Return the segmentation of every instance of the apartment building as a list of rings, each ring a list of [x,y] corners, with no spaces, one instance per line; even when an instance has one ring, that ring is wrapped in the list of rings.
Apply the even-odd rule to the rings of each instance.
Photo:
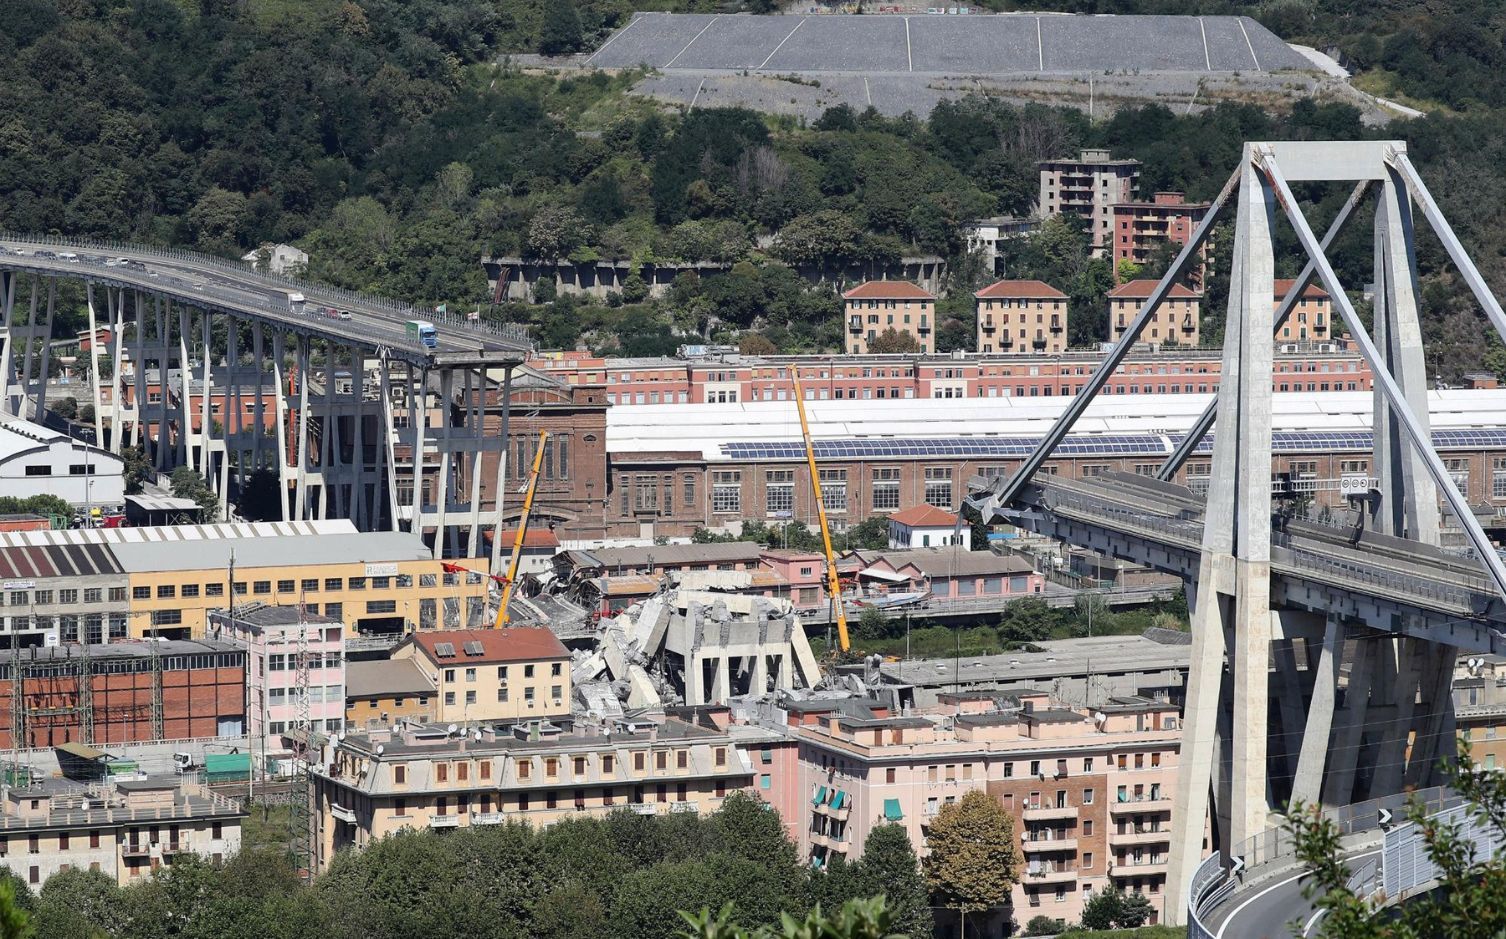
[[[66,780],[46,780],[27,787],[7,789],[0,799],[0,864],[35,890],[54,874],[74,869],[99,871],[123,886],[145,877],[191,853],[216,863],[239,851],[242,820],[249,814],[240,805],[200,785],[175,778],[153,778],[86,787]]]
[[[1301,351],[1307,343],[1330,344],[1335,333],[1331,307],[1331,297],[1322,287],[1314,283],[1306,286],[1279,333],[1279,343],[1290,344],[1288,351],[1294,352]],[[1274,300],[1278,309],[1295,285],[1295,280],[1278,278],[1275,282]]]
[[[934,349],[935,295],[908,281],[879,280],[866,282],[844,293],[845,352],[854,355],[867,354],[873,341],[890,329],[914,339],[922,355]]]
[[[1038,913],[1075,921],[1092,895],[1113,885],[1146,895],[1159,916],[1166,900],[1171,801],[1180,737],[1176,706],[1139,697],[1116,698],[1094,708],[1071,709],[1054,705],[1044,692],[1022,692],[1011,698],[948,696],[936,713],[895,716],[849,709],[793,727],[799,743],[799,773],[809,800],[799,846],[817,868],[837,857],[856,858],[874,826],[892,822],[903,826],[922,854],[931,819],[969,790],[980,789],[997,799],[1013,818],[1025,864],[1012,896],[1015,919],[1022,923]]]
[[[1083,149],[1077,158],[1040,161],[1038,167],[1040,176],[1038,212],[1043,218],[1059,214],[1082,218],[1088,222],[1095,255],[1103,255],[1112,242],[1114,216],[1113,207],[1118,204],[1133,202],[1137,191],[1141,161],[1130,159],[1113,160],[1109,150]]]
[[[1177,283],[1171,289],[1138,337],[1137,342],[1154,346],[1178,345],[1195,347],[1199,345],[1201,294]],[[1137,279],[1120,285],[1108,292],[1110,312],[1110,342],[1119,342],[1157,286],[1157,280]]]
[[[1156,250],[1165,243],[1181,246],[1186,244],[1210,207],[1208,203],[1187,203],[1183,192],[1156,192],[1150,202],[1128,201],[1111,206],[1113,236],[1112,257],[1116,270],[1121,261],[1144,264],[1151,260]],[[1201,257],[1190,280],[1201,285],[1203,279]]]
[[[714,811],[730,791],[748,789],[754,784],[755,766],[727,729],[725,711],[699,711],[691,721],[671,716],[622,718],[602,725],[578,725],[568,733],[553,722],[536,720],[511,725],[491,725],[454,733],[439,725],[410,725],[349,735],[336,745],[330,765],[311,772],[317,870],[325,869],[334,853],[345,848],[362,849],[374,840],[405,828],[440,830],[519,821],[542,826],[567,818],[605,814],[624,808],[644,815]]]
[[[1038,280],[1000,280],[975,293],[977,326],[977,349],[979,353],[1038,354],[1055,355],[1064,352],[1067,346],[1068,298],[1066,294]]]
[[[962,229],[968,252],[981,255],[986,270],[992,274],[1000,273],[1000,244],[1011,239],[1026,237],[1039,231],[1041,223],[1039,218],[1019,218],[1007,216],[999,216],[972,220],[963,224]]]
[[[437,720],[437,688],[412,657],[403,659],[353,660],[346,662],[346,725],[352,729],[369,729],[390,726],[396,721],[403,720],[421,723],[431,723]]]
[[[437,689],[436,719],[441,722],[520,721],[569,718],[571,711],[570,653],[548,628],[512,627],[504,629],[430,631],[411,634],[391,653],[394,661],[410,660]]]
[[[1475,769],[1506,770],[1506,655],[1460,655],[1456,661],[1453,682],[1453,693],[1455,717],[1460,742],[1469,746],[1471,763]]]
[[[346,703],[344,627],[340,621],[294,605],[284,606],[251,603],[232,611],[216,611],[210,614],[211,630],[221,638],[246,649],[248,673],[247,719],[249,736],[273,748],[280,746],[282,736],[306,717],[312,731],[334,733],[344,730]],[[308,689],[307,702],[299,701],[300,682],[306,678]]]

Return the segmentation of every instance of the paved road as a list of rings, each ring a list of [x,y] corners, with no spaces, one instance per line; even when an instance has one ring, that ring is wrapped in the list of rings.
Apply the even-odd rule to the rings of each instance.
[[[530,349],[526,336],[444,315],[418,312],[400,304],[257,274],[232,262],[179,251],[61,244],[30,240],[0,239],[0,270],[73,277],[166,295],[185,303],[267,321],[350,345],[388,348],[406,358],[463,359],[468,356],[499,360],[520,358]],[[433,321],[439,333],[439,348],[430,351],[406,335],[404,323],[408,318]],[[289,310],[289,292],[303,293],[307,299],[302,315]],[[317,312],[327,307],[348,310],[352,315],[345,320]],[[27,303],[18,289],[17,304]]]
[[[1302,887],[1308,877],[1298,869],[1293,868],[1236,895],[1203,920],[1205,924],[1214,933],[1215,939],[1306,939],[1316,933],[1321,917],[1312,904],[1302,896]],[[1347,859],[1351,873],[1367,878],[1375,873],[1381,851],[1377,848],[1358,853]]]

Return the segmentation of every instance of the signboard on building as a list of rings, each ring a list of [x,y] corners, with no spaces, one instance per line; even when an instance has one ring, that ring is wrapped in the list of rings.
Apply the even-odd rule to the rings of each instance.
[[[24,590],[35,589],[35,582],[31,581],[7,581],[0,585],[5,591]]]
[[[365,565],[365,575],[368,577],[392,577],[397,576],[399,572],[397,563],[369,563]]]
[[[1362,496],[1367,495],[1371,487],[1371,480],[1368,474],[1344,474],[1340,479],[1340,492],[1344,497]]]

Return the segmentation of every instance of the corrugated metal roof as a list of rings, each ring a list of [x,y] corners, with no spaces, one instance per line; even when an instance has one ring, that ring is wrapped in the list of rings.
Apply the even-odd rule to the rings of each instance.
[[[185,541],[115,544],[111,548],[122,569],[128,572],[150,572],[176,570],[194,570],[227,567],[233,550],[237,567],[242,569],[340,563],[383,562],[431,559],[433,553],[417,536],[406,532],[372,532],[316,536],[267,536]]]
[[[156,526],[101,529],[67,529],[36,531],[0,532],[0,548],[36,545],[71,545],[195,541],[199,542],[276,536],[356,534],[357,530],[350,520],[336,520],[210,524],[202,525]]]

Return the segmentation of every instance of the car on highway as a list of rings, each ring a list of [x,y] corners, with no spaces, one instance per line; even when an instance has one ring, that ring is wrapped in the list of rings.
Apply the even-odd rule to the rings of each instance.
[[[71,263],[77,263],[79,260],[78,254],[71,252],[63,252],[56,255],[58,259]]]

